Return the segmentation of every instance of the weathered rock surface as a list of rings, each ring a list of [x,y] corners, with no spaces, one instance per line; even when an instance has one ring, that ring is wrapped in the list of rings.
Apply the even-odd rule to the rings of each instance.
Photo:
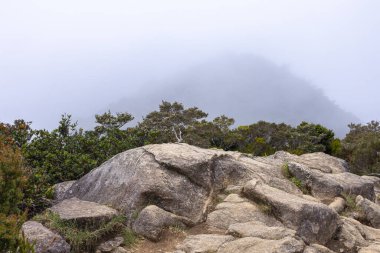
[[[116,249],[121,245],[122,245],[124,241],[123,237],[116,237],[112,239],[102,243],[97,247],[97,251],[98,250],[102,252],[111,252]]]
[[[360,253],[380,253],[380,244],[373,244],[367,247],[362,248],[357,252]]]
[[[257,180],[251,180],[244,186],[243,193],[249,198],[266,204],[271,206],[273,214],[281,220],[286,226],[296,230],[298,235],[308,243],[317,243],[324,244],[332,237],[335,232],[337,227],[338,215],[335,211],[323,204],[307,200],[280,190],[269,186]]]
[[[164,228],[171,226],[178,226],[184,228],[188,225],[192,225],[192,223],[189,219],[184,217],[180,217],[164,210],[154,205],[150,205],[145,208],[141,211],[133,225],[133,228],[135,232],[148,238],[154,241],[159,240],[162,232]]]
[[[366,220],[369,221],[374,228],[380,228],[380,206],[377,204],[366,199],[359,195],[356,198],[356,206],[360,208],[364,214]]]
[[[287,237],[283,239],[279,240],[268,240],[252,237],[246,237],[244,238],[238,239],[228,243],[222,245],[218,251],[218,253],[230,253],[234,252],[245,253],[261,253],[265,252],[282,253],[302,253],[305,246],[303,242],[291,237]]]
[[[195,235],[189,236],[179,245],[177,247],[178,250],[187,253],[210,253],[217,252],[220,247],[227,242],[234,240],[234,237],[227,235],[205,234],[198,234],[200,235]]]
[[[306,248],[305,248],[303,253],[334,253],[334,252],[327,248],[321,245],[315,244],[311,244],[313,245],[306,246]]]
[[[102,205],[93,202],[80,200],[76,198],[70,198],[72,199],[67,199],[51,207],[50,210],[54,213],[58,214],[62,220],[75,220],[79,222],[89,222],[93,223],[94,222],[107,221],[116,215],[117,215],[117,211],[115,209]]]
[[[56,184],[53,186],[54,190],[54,198],[55,202],[59,202],[59,201],[63,200],[66,193],[70,188],[76,181],[74,180],[72,181],[68,181]]]
[[[273,157],[277,159],[283,160],[285,162],[294,162],[299,163],[308,167],[312,169],[318,170],[324,173],[342,173],[348,171],[348,167],[347,163],[343,160],[335,157],[333,157],[321,152],[317,152],[308,154],[300,155],[302,156],[293,155],[289,153],[282,151],[274,153]]]
[[[279,240],[289,236],[293,238],[296,234],[296,231],[282,227],[276,226],[270,227],[260,222],[254,221],[249,222],[233,224],[229,226],[227,233],[236,237],[255,237],[263,239],[274,240]]]
[[[331,208],[337,212],[337,213],[341,213],[344,209],[346,205],[346,203],[345,199],[344,199],[340,197],[335,197],[337,198],[334,198],[333,202],[330,203],[329,206]]]
[[[47,252],[52,253],[70,253],[70,245],[59,235],[53,232],[39,223],[34,221],[26,221],[22,226],[21,231],[24,235],[27,240],[31,243],[35,243],[35,253],[43,253]]]
[[[298,163],[290,162],[288,164],[289,170],[293,176],[299,179],[309,188],[310,188],[313,195],[314,196],[321,199],[332,199],[341,195],[342,193],[356,195],[361,195],[369,199],[374,200],[375,198],[374,183],[370,180],[347,172],[330,174],[328,173],[323,173],[318,170],[312,169],[304,165]]]
[[[80,199],[106,204],[124,212],[129,217],[136,211],[140,210],[148,204],[153,204],[177,215],[187,217],[196,222],[201,222],[205,220],[208,208],[215,192],[225,188],[229,185],[243,185],[248,179],[259,178],[268,184],[292,193],[301,195],[301,191],[282,175],[281,171],[282,161],[274,159],[254,158],[254,159],[238,153],[203,149],[184,144],[162,144],[160,145],[150,145],[126,151],[117,155],[75,182],[65,194],[64,198],[76,197]]]
[[[347,214],[342,194],[362,195],[364,200],[358,199],[358,206],[367,211],[366,216],[372,226],[376,227],[378,210],[375,195],[380,193],[380,180],[374,177],[358,176],[347,172],[347,165],[343,160],[320,153],[306,154],[299,157],[282,151],[268,157],[254,157],[234,152],[198,148],[185,144],[161,144],[146,146],[126,151],[115,156],[75,182],[66,182],[55,186],[57,200],[65,199],[50,209],[65,219],[87,220],[98,219],[108,219],[117,214],[116,210],[127,217],[128,224],[136,232],[153,241],[159,240],[164,229],[171,226],[189,227],[206,221],[206,229],[199,235],[188,236],[178,247],[177,252],[216,252],[220,253],[263,252],[303,252],[307,253],[322,252],[367,252],[376,249],[380,241],[380,230],[362,224],[354,219],[339,217],[338,213]],[[289,172],[311,191],[311,195],[306,195],[296,186],[297,182],[285,177],[284,164],[288,164]],[[126,252],[122,247],[114,247],[110,252]],[[211,232],[215,234],[204,235]]]
[[[215,211],[211,212],[208,216],[206,223],[211,229],[215,229],[213,228],[224,230],[228,229],[231,224],[248,222],[251,221],[260,221],[264,224],[281,226],[281,223],[271,216],[263,212],[258,205],[236,194],[230,194],[224,201],[216,206]]]

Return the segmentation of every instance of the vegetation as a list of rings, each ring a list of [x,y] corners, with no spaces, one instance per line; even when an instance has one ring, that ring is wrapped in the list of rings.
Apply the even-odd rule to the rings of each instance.
[[[123,238],[127,241],[128,245],[134,243],[133,235],[124,224],[125,222],[125,216],[118,216],[107,222],[102,222],[98,224],[80,224],[75,221],[66,221],[61,219],[58,215],[48,211],[44,213],[36,216],[32,219],[41,223],[52,230],[56,231],[66,239],[70,244],[73,252],[81,252],[86,251],[93,252],[99,240],[107,236],[113,235],[120,231],[124,231]]]
[[[342,145],[341,150],[338,155],[349,162],[350,166],[352,172],[360,175],[375,174],[380,174],[380,122],[373,121],[365,125],[357,124],[349,124],[350,131],[342,141]]]
[[[12,135],[8,125],[0,124],[0,251],[21,252],[32,252],[32,247],[19,233],[20,228],[26,217],[25,213],[21,209],[23,198],[23,191],[26,188],[29,174],[27,170],[24,166],[18,141]],[[16,125],[21,121],[19,121],[12,127],[16,129]]]

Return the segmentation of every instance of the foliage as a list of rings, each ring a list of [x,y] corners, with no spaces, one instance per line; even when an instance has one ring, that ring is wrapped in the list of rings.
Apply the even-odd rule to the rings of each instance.
[[[194,128],[195,124],[200,120],[208,116],[207,114],[196,107],[193,107],[185,109],[181,103],[175,102],[171,103],[166,101],[162,101],[162,103],[159,107],[159,111],[150,112],[138,126],[145,134],[146,138],[146,143],[184,142],[186,142],[186,137],[185,139],[186,132]]]
[[[117,216],[107,222],[101,222],[98,224],[80,224],[75,221],[67,221],[60,219],[59,215],[52,213],[54,212],[47,211],[44,213],[36,216],[32,219],[41,223],[52,230],[56,231],[66,239],[70,243],[73,252],[94,251],[98,241],[103,238],[107,236],[113,235],[122,231],[125,231],[126,227],[124,224],[125,222],[125,216]]]
[[[21,153],[18,146],[21,142],[21,137],[19,140],[20,142],[16,141],[12,133],[16,127],[12,127],[0,123],[0,251],[21,252],[32,252],[30,244],[25,241],[23,237],[19,235],[20,228],[26,217],[25,213],[21,212],[20,208],[23,198],[23,191],[26,186],[28,178],[28,173],[23,164]]]
[[[138,237],[134,232],[133,230],[127,227],[123,229],[122,234],[122,238],[123,236],[125,246],[130,247],[136,244],[138,239]]]
[[[349,124],[350,131],[342,141],[342,145],[341,149],[340,156],[349,162],[350,166],[352,172],[361,175],[375,173],[380,173],[380,122],[373,121],[365,125],[359,124]]]

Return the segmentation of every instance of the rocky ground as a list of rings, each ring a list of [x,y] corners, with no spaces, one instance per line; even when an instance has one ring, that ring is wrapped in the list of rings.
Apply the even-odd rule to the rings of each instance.
[[[120,153],[77,181],[65,182],[56,186],[55,203],[48,211],[50,219],[35,219],[24,224],[22,229],[27,239],[35,244],[36,252],[84,252],[74,245],[75,237],[68,237],[67,230],[62,229],[58,224],[71,224],[96,230],[99,236],[90,250],[98,252],[141,252],[203,253],[294,252],[314,253],[341,252],[380,252],[380,207],[377,203],[377,193],[380,179],[375,177],[359,176],[350,173],[345,161],[320,153],[306,154],[298,157],[282,151],[267,157],[251,157],[240,153],[198,148],[185,144],[150,145]],[[132,247],[122,246],[127,243],[120,233],[120,226],[116,226],[115,217],[122,217],[123,230],[129,228],[144,239]]]

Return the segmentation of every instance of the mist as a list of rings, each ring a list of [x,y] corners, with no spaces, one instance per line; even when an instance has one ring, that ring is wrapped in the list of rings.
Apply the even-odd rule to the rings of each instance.
[[[342,136],[348,129],[346,125],[351,122],[366,122],[380,119],[378,108],[380,52],[380,36],[377,31],[380,21],[377,11],[380,6],[380,2],[373,0],[356,1],[352,0],[312,1],[281,0],[259,1],[227,1],[221,0],[184,2],[180,1],[70,1],[60,2],[43,0],[31,1],[0,1],[0,121],[7,122],[20,118],[33,122],[33,127],[51,129],[56,126],[62,113],[71,113],[83,127],[90,124],[94,114],[108,110],[132,112],[138,120],[146,113],[156,109],[163,99],[182,102],[187,106],[198,106],[212,116],[223,114],[236,118],[238,124],[248,124],[258,120],[264,120],[294,124],[303,120],[325,124]]]

